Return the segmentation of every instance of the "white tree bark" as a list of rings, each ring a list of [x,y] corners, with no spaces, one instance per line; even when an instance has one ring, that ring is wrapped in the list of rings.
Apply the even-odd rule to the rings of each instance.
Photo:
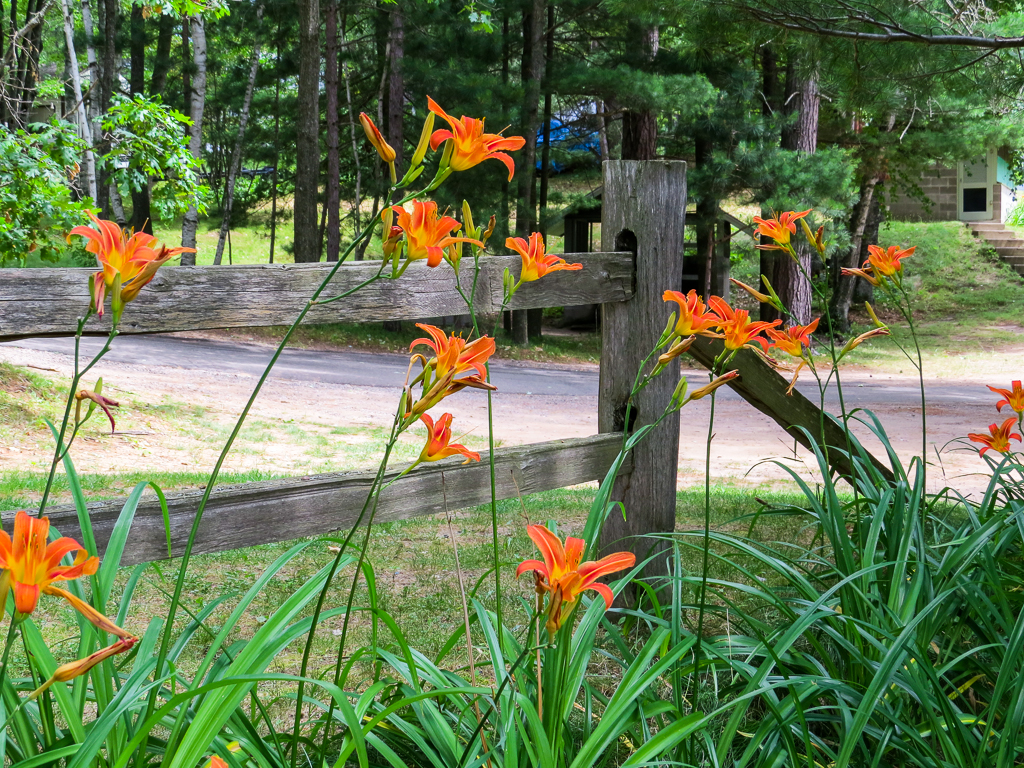
[[[97,198],[97,182],[95,156],[93,149],[93,133],[89,118],[87,114],[83,96],[81,77],[74,42],[74,23],[70,5],[68,0],[62,0],[62,7],[64,23],[64,30],[72,81],[73,93],[76,103],[75,112],[81,136],[86,145],[84,153],[86,190],[94,202]]]
[[[190,18],[190,24],[195,72],[192,82],[192,95],[190,113],[192,124],[189,129],[189,146],[191,154],[198,160],[202,158],[202,125],[206,91],[207,50],[204,21],[201,15]],[[195,249],[199,215],[195,206],[191,205],[185,215],[182,226],[182,246]],[[195,265],[196,253],[183,253],[181,257],[181,265]]]
[[[217,265],[221,265],[225,241],[228,237],[236,178],[240,167],[245,133],[249,117],[256,76],[258,71],[260,43],[258,38],[254,41],[250,61],[250,70],[239,123],[238,133],[227,177],[223,207],[223,214],[216,253],[213,263]],[[257,21],[262,18],[262,5],[257,8]]]

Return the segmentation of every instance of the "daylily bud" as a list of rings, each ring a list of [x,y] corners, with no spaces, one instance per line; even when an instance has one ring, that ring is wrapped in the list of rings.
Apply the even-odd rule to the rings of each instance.
[[[890,335],[890,330],[884,326],[870,330],[851,340],[842,348],[838,357],[841,358],[865,341],[873,337]]]
[[[707,385],[695,391],[689,396],[689,400],[698,400],[712,393],[717,389],[740,375],[738,370],[732,370],[716,378]]]
[[[496,224],[496,219],[495,215],[492,215],[489,220],[488,225],[479,239],[486,245],[487,240],[491,237],[494,231]]]
[[[808,241],[822,257],[824,255],[828,245],[823,241],[823,236],[824,226],[819,227],[816,233],[812,233],[805,219],[800,219],[801,225]]]
[[[658,366],[663,366],[667,364],[672,360],[686,353],[695,340],[696,336],[691,336],[685,339],[679,339],[670,347],[668,351],[658,357]]]
[[[465,232],[465,236],[476,239],[478,235],[474,225],[471,208],[467,200],[464,200],[462,205],[463,221],[463,225]]]
[[[428,112],[419,140],[411,160],[411,166],[415,167],[421,164],[425,156],[426,151],[429,145],[429,141],[433,128],[435,117],[434,112]]]
[[[396,158],[396,152],[385,140],[382,134],[367,114],[364,112],[360,114],[359,119],[368,140],[375,149],[382,160],[387,163],[393,164]]]
[[[672,395],[671,402],[673,408],[678,409],[680,408],[685,404],[688,390],[688,382],[686,377],[681,377]]]
[[[59,666],[46,682],[29,695],[29,700],[33,700],[57,682],[66,682],[85,674],[99,663],[117,654],[130,650],[139,639],[134,637],[120,639],[112,645],[97,651],[82,659]]]
[[[740,281],[730,277],[730,282],[745,291],[759,302],[769,304],[771,305],[773,302],[771,297],[765,294],[759,292],[750,286]]]
[[[503,282],[504,296],[506,301],[511,298],[515,291],[515,280],[509,268],[505,268],[503,276]]]
[[[113,317],[112,322],[114,326],[118,325],[124,310],[125,303],[122,292],[122,274],[119,272],[115,275],[113,284],[111,288],[111,309]]]
[[[888,327],[879,320],[873,308],[869,302],[865,302],[865,306],[867,311],[873,322],[876,328],[883,328]]]
[[[665,328],[662,333],[656,346],[659,347],[670,341],[673,337],[676,324],[676,314],[673,310],[670,314]]]
[[[119,403],[102,395],[97,391],[83,390],[82,389],[75,395],[76,402],[76,420],[79,425],[90,417],[96,406],[99,406],[107,416],[110,422],[112,434],[115,429],[115,420],[109,408],[119,407]],[[80,419],[80,410],[81,404],[85,399],[91,402],[84,419]],[[102,379],[98,383],[98,388],[102,388]]]
[[[784,311],[784,306],[780,298],[772,287],[769,281],[765,275],[761,275],[761,279],[772,300],[771,305],[780,311]]]
[[[445,259],[453,268],[457,275],[458,275],[462,254],[462,241],[457,241],[446,248],[445,255]]]

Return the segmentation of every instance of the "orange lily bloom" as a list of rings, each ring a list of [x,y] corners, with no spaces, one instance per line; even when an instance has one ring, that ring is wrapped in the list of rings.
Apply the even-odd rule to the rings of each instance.
[[[606,609],[611,608],[614,597],[609,586],[595,582],[599,577],[632,567],[635,563],[635,555],[628,552],[614,553],[599,560],[580,563],[587,544],[582,539],[568,537],[564,544],[544,525],[527,525],[527,533],[542,555],[544,561],[528,560],[521,563],[516,571],[517,578],[527,571],[534,571],[538,576],[538,589],[551,593],[547,626],[550,635],[558,630],[574,604],[577,597],[584,591],[593,590],[599,593],[605,601]]]
[[[473,461],[480,461],[480,455],[467,449],[464,445],[451,443],[451,428],[452,414],[444,413],[436,423],[425,413],[419,418],[426,426],[428,430],[428,438],[418,460],[426,463],[436,461],[458,454],[466,457],[466,463]]]
[[[161,246],[158,251],[155,247],[156,238],[143,232],[128,234],[114,222],[100,219],[89,213],[98,230],[88,226],[78,226],[72,229],[68,237],[68,243],[72,235],[80,235],[88,240],[86,250],[97,257],[101,270],[91,277],[91,290],[93,305],[98,315],[102,316],[105,291],[119,285],[119,290],[112,294],[112,303],[115,319],[119,319],[123,305],[135,299],[141,289],[153,279],[158,268],[178,254],[185,252],[195,252],[195,249],[182,247],[172,248]]]
[[[770,328],[766,330],[766,334],[773,340],[771,346],[795,358],[804,358],[804,348],[810,346],[810,335],[817,329],[820,318],[817,318],[805,326],[794,325],[781,331]]]
[[[66,682],[83,675],[104,660],[120,653],[129,651],[139,639],[130,635],[129,637],[119,639],[111,645],[97,651],[84,658],[60,666],[46,682],[29,695],[29,700],[33,700],[50,687],[57,682]]]
[[[1000,411],[1004,405],[1009,405],[1012,410],[1023,416],[1024,416],[1024,389],[1021,381],[1017,380],[1012,382],[1010,390],[988,386],[989,389],[995,393],[1001,395],[1005,398],[996,404],[997,410]]]
[[[711,330],[719,325],[722,319],[712,311],[707,311],[704,303],[695,290],[691,290],[685,295],[678,291],[666,290],[663,294],[663,301],[674,301],[680,306],[679,315],[674,332],[676,336],[683,337],[698,335],[719,337]]]
[[[903,270],[901,260],[910,256],[914,253],[916,246],[901,250],[896,246],[890,246],[886,251],[876,245],[868,245],[869,257],[863,266],[867,267],[869,264],[873,269],[875,274],[887,277],[892,277]]]
[[[968,438],[973,442],[981,443],[985,446],[980,449],[979,455],[983,456],[986,451],[990,449],[1002,454],[1009,453],[1011,449],[1010,440],[1022,441],[1021,435],[1011,432],[1017,420],[1011,416],[1000,425],[993,424],[989,425],[989,434],[969,433]]]
[[[380,157],[384,162],[389,164],[394,163],[397,155],[395,151],[386,141],[380,131],[370,118],[365,112],[361,112],[359,116],[359,120],[364,130],[367,139],[377,152]]]
[[[204,768],[229,768],[227,762],[217,755],[213,755],[210,759]]]
[[[417,323],[416,326],[427,332],[431,338],[418,338],[410,344],[410,351],[420,345],[426,345],[434,351],[435,356],[427,365],[433,366],[436,376],[441,379],[453,370],[456,375],[472,368],[481,376],[486,376],[485,364],[495,351],[495,340],[485,335],[467,344],[465,339],[459,336],[446,334],[443,330],[431,325]]]
[[[486,381],[486,363],[495,350],[494,338],[484,336],[468,343],[462,338],[454,335],[450,336],[438,328],[424,324],[416,324],[427,332],[431,338],[422,338],[412,341],[409,351],[422,344],[434,350],[435,356],[424,363],[423,382],[423,394],[418,401],[413,402],[410,391],[406,409],[407,418],[421,415],[446,397],[467,387],[479,389],[496,390],[495,386]],[[476,371],[472,375],[455,378],[460,374],[470,370]]]
[[[545,254],[545,248],[542,236],[539,232],[534,232],[529,237],[529,242],[523,238],[513,237],[507,238],[505,246],[521,256],[522,266],[519,283],[531,282],[539,279],[552,272],[565,270],[572,271],[581,270],[584,266],[580,263],[568,263],[563,259],[551,254]]]
[[[751,342],[757,342],[766,354],[768,349],[768,341],[758,335],[764,330],[775,327],[781,324],[781,319],[769,322],[761,321],[750,321],[748,310],[735,310],[719,297],[713,295],[708,301],[721,320],[719,326],[724,335],[726,348],[733,351],[750,346]]]
[[[428,267],[436,267],[442,262],[445,248],[457,242],[467,242],[483,248],[481,241],[464,237],[453,237],[449,234],[460,227],[459,222],[450,216],[437,217],[437,203],[431,201],[413,201],[413,211],[410,213],[400,206],[393,206],[392,210],[397,216],[397,226],[406,233],[406,257],[411,260],[427,259]]]
[[[488,159],[496,159],[504,163],[509,172],[508,179],[512,180],[514,173],[514,163],[511,157],[500,150],[519,150],[525,145],[525,139],[519,136],[505,137],[500,134],[484,134],[484,120],[463,116],[458,120],[447,114],[433,99],[428,96],[428,109],[449,123],[451,130],[436,130],[430,138],[430,148],[435,151],[441,143],[449,140],[453,142],[449,163],[450,168],[455,171],[467,170]]]
[[[99,566],[98,558],[89,556],[82,546],[69,537],[62,537],[52,542],[46,543],[50,525],[48,517],[35,518],[20,510],[15,517],[13,541],[6,531],[0,530],[0,568],[4,568],[2,593],[5,597],[7,587],[13,587],[16,612],[29,615],[35,610],[40,592],[62,595],[63,591],[50,586],[51,582],[76,579],[82,576],[95,574]],[[78,552],[72,565],[61,565],[61,561],[66,554]]]
[[[753,222],[758,225],[754,234],[769,237],[775,241],[775,245],[757,245],[758,248],[768,250],[789,250],[792,235],[796,232],[796,221],[808,215],[813,209],[800,212],[788,211],[768,219],[764,219],[758,216],[753,217]]]

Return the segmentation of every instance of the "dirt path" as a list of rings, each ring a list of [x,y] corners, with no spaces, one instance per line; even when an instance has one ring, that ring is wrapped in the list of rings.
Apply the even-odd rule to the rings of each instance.
[[[207,471],[257,379],[248,373],[215,373],[149,364],[103,361],[94,370],[105,378],[105,392],[126,401],[118,420],[119,434],[110,437],[99,420],[90,425],[73,454],[81,472],[169,471]],[[225,466],[225,470],[297,474],[371,466],[378,455],[382,428],[389,423],[399,394],[397,388],[308,381],[271,379],[250,415],[250,424]],[[794,446],[777,425],[732,394],[719,399],[712,452],[712,474],[716,479],[757,489],[791,484],[783,469],[765,460],[783,459],[805,478],[812,479],[807,452]],[[985,486],[984,465],[973,451],[943,451],[940,466],[933,450],[968,432],[982,430],[997,417],[993,396],[977,382],[942,379],[942,396],[928,408],[932,491],[948,483],[965,492],[976,492]],[[596,433],[597,398],[589,387],[586,394],[498,393],[495,397],[495,432],[500,445],[511,445]],[[853,371],[843,376],[851,403],[874,410],[888,429],[893,445],[904,462],[920,452],[920,410],[916,403],[916,381],[913,377]],[[709,399],[686,406],[681,426],[679,484],[686,487],[702,482]],[[0,450],[0,473],[16,470],[40,471],[49,458],[45,427],[33,427]],[[466,391],[446,401],[459,434],[469,432],[469,445],[482,448],[487,434],[486,396],[476,391]],[[60,353],[0,346],[0,359],[53,378],[70,376],[71,357]],[[1014,361],[1004,361],[993,369],[994,382],[1002,384]],[[405,443],[404,456],[417,454],[421,439],[418,432]],[[705,375],[693,369],[691,381]]]

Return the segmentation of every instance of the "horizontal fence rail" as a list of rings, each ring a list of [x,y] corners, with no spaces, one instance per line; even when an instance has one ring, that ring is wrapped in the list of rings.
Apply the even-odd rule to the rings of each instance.
[[[194,553],[211,553],[350,529],[358,518],[376,472],[350,472],[218,487],[212,494],[199,529]],[[504,499],[603,479],[622,446],[622,433],[607,434],[497,449],[495,455],[497,499]],[[397,481],[381,495],[375,521],[381,523],[479,505],[490,501],[489,466],[487,452],[481,454],[481,462],[462,465],[454,458],[422,466]],[[149,495],[138,506],[121,562],[124,566],[168,558],[167,532],[159,502]],[[183,553],[202,491],[168,494],[171,552],[174,557]],[[87,504],[99,551],[103,552],[124,503],[124,499]],[[74,505],[54,505],[46,510],[52,524],[62,535],[80,538],[79,520]],[[15,511],[2,513],[3,526],[11,532]],[[403,466],[389,472],[389,478],[400,474]]]
[[[126,310],[120,327],[121,333],[146,333],[291,324],[333,264],[301,264],[297,265],[251,265],[204,267],[164,267]],[[29,337],[73,335],[78,319],[89,309],[88,279],[91,269],[0,269],[0,341]],[[412,264],[398,280],[382,279],[339,301],[314,307],[304,322],[313,323],[413,320],[467,313],[466,303],[456,288],[454,272],[446,263],[432,269],[422,262]],[[622,302],[633,297],[635,269],[632,253],[584,253],[564,255],[568,261],[583,263],[583,270],[555,272],[538,281],[524,284],[513,298],[511,309]],[[503,296],[502,276],[507,267],[518,276],[521,264],[520,256],[483,256],[474,300],[478,314],[498,312]],[[356,287],[379,271],[380,261],[344,264],[322,297],[326,299]],[[110,320],[109,312],[101,319],[92,319],[85,330],[89,334],[107,334]],[[467,296],[472,289],[471,259],[464,258],[460,281]]]

